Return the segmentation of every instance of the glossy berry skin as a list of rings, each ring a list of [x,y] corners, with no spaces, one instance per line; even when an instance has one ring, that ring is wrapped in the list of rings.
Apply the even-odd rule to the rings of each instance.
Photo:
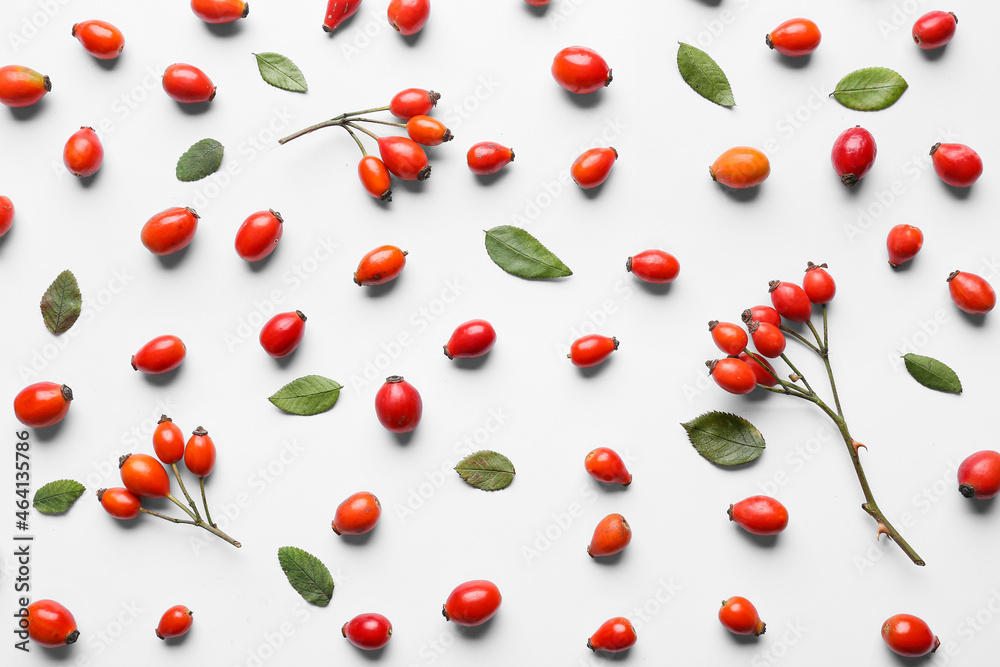
[[[230,23],[247,16],[249,12],[249,4],[240,0],[191,0],[191,9],[197,17],[209,24],[221,24]]]
[[[767,496],[759,495],[750,497],[729,506],[728,513],[730,520],[752,534],[767,536],[776,535],[783,531],[788,525],[788,513],[785,507],[778,501]]]
[[[392,97],[389,104],[391,114],[402,120],[407,120],[418,115],[427,115],[436,105],[441,96],[435,91],[416,88],[409,88],[401,91]]]
[[[217,452],[214,442],[203,427],[199,426],[192,432],[184,448],[184,459],[185,467],[194,475],[200,478],[208,477],[213,470],[216,462]]]
[[[12,108],[18,108],[30,106],[35,104],[50,91],[52,86],[49,77],[29,68],[16,65],[0,66],[0,103]]]
[[[362,0],[328,0],[327,8],[323,25],[323,30],[329,34],[345,21],[356,13],[360,5]]]
[[[986,280],[975,274],[955,270],[948,278],[949,291],[953,301],[959,309],[969,314],[978,315],[986,314],[996,306],[996,295],[994,290]]]
[[[238,255],[243,259],[250,262],[260,261],[273,252],[283,233],[283,219],[279,213],[272,210],[267,210],[254,213],[247,217],[238,229],[235,240],[235,248]]]
[[[724,600],[718,614],[721,624],[728,630],[734,634],[748,636],[759,636],[765,632],[766,624],[761,620],[755,607],[750,601],[743,597],[735,596]]]
[[[632,533],[630,526],[621,514],[609,514],[599,522],[593,534],[591,542],[587,549],[588,554],[593,558],[609,556],[619,553],[625,549],[631,541]]]
[[[159,460],[166,465],[175,464],[183,458],[185,441],[181,430],[167,415],[162,415],[154,431],[152,439],[154,452]]]
[[[565,48],[558,52],[554,58],[551,70],[552,75],[558,84],[571,93],[582,94],[589,94],[609,85],[612,80],[612,71],[605,60],[595,51],[586,47],[574,46]]]
[[[14,206],[9,197],[4,196],[0,196],[0,239],[11,229],[14,216]]]
[[[416,34],[426,25],[430,12],[430,0],[390,0],[387,12],[388,21],[393,28],[402,35],[408,36]]]
[[[749,326],[750,335],[759,354],[768,358],[777,358],[784,352],[786,345],[786,340],[782,331],[777,327],[765,322],[752,322]]]
[[[400,250],[397,246],[385,245],[374,249],[363,256],[354,274],[354,282],[360,286],[370,286],[384,284],[398,277],[405,265],[407,252]]]
[[[407,121],[406,126],[408,136],[414,141],[424,146],[437,146],[454,138],[451,132],[441,121],[426,115],[419,115],[411,118]]]
[[[915,42],[921,49],[928,50],[940,48],[952,40],[956,31],[958,20],[954,13],[941,11],[931,11],[918,18],[912,27],[912,35]]]
[[[144,345],[131,357],[131,364],[134,370],[140,371],[146,374],[155,375],[169,372],[180,366],[186,355],[186,347],[179,337],[172,335],[163,335],[155,338]]]
[[[306,316],[300,311],[281,313],[274,316],[265,324],[260,333],[259,338],[260,343],[264,350],[273,358],[283,358],[292,353],[299,345],[304,335]]]
[[[804,290],[793,283],[774,280],[769,283],[769,289],[773,307],[782,317],[795,322],[806,322],[812,317],[812,303]]]
[[[727,322],[719,322],[716,320],[709,321],[709,329],[711,333],[713,341],[721,351],[730,356],[736,356],[743,352],[748,343],[748,336],[746,331],[738,325]]]
[[[526,4],[531,6],[538,7],[545,6],[549,4],[551,0],[525,0]]]
[[[193,622],[193,613],[185,605],[175,605],[164,612],[155,631],[156,636],[162,640],[176,638],[184,635],[191,629]]]
[[[467,164],[472,173],[481,176],[486,176],[496,173],[515,159],[513,150],[495,142],[480,142],[473,145],[467,152]]]
[[[574,365],[580,368],[588,368],[598,365],[606,360],[619,346],[619,341],[613,337],[608,337],[597,334],[591,334],[579,338],[572,343],[568,356]]]
[[[47,648],[61,647],[76,642],[80,634],[77,628],[76,622],[71,612],[61,604],[53,600],[43,599],[31,603],[27,608],[27,631],[31,639],[40,646]]]
[[[886,244],[890,266],[894,268],[911,260],[916,256],[922,247],[924,238],[921,230],[914,226],[906,224],[900,224],[891,228],[887,236]]]
[[[499,590],[495,584],[486,580],[472,580],[459,585],[450,594],[443,606],[442,612],[446,620],[452,621],[458,625],[469,627],[481,625],[494,616],[498,610],[502,600]]]
[[[737,358],[748,364],[753,371],[756,378],[756,382],[765,386],[771,387],[776,385],[778,381],[772,365],[765,358],[757,359],[742,351]]]
[[[422,402],[419,392],[401,376],[389,376],[376,394],[375,403],[376,414],[383,427],[394,433],[400,434],[412,431],[418,426],[422,413]]]
[[[650,249],[629,257],[626,262],[626,270],[645,282],[653,284],[666,284],[672,282],[679,275],[680,265],[676,257],[662,250]]]
[[[120,520],[132,520],[140,515],[141,499],[128,489],[121,487],[107,489],[100,489],[97,493],[98,499],[105,511],[113,517]]]
[[[381,505],[376,496],[369,492],[357,492],[346,499],[337,507],[332,524],[332,530],[338,535],[356,535],[368,533],[377,525],[381,515]]]
[[[391,174],[403,180],[416,180],[423,181],[430,177],[431,170],[426,153],[415,141],[406,137],[386,136],[378,140],[379,151],[382,159]]]
[[[741,318],[744,323],[748,324],[752,320],[769,323],[775,326],[781,326],[781,315],[773,307],[764,305],[758,305],[743,311]]]
[[[496,331],[488,321],[480,319],[474,319],[460,325],[455,329],[447,343],[443,347],[445,356],[451,359],[478,358],[488,353],[493,347],[496,341]]]
[[[852,187],[869,172],[875,161],[877,153],[877,148],[874,138],[870,132],[859,126],[848,129],[841,133],[834,142],[831,154],[831,162],[836,173],[845,186]]]
[[[965,498],[989,499],[997,496],[1000,492],[1000,452],[985,450],[973,454],[966,458],[959,467],[957,475],[959,484],[959,490]]]
[[[73,396],[72,390],[68,386],[50,382],[38,382],[22,389],[16,396],[13,403],[15,416],[23,425],[33,428],[43,428],[55,425],[63,420],[68,412]]]
[[[387,645],[392,635],[392,626],[390,622],[385,616],[375,613],[364,613],[353,618],[342,626],[342,635],[355,647],[365,650],[375,650],[380,649]]]
[[[216,92],[216,87],[211,80],[202,70],[189,64],[177,63],[170,66],[166,69],[162,78],[162,86],[167,95],[178,103],[189,104],[204,103],[214,99]]]
[[[121,478],[124,485],[129,491],[140,497],[158,498],[168,496],[170,491],[170,481],[167,473],[160,462],[151,456],[144,454],[127,454],[121,457],[119,464]]]
[[[376,156],[366,155],[360,161],[358,165],[358,172],[359,178],[364,188],[371,196],[386,202],[390,202],[392,198],[391,193],[391,175],[384,162]]]
[[[587,647],[594,651],[601,651],[609,653],[618,653],[623,652],[634,646],[637,640],[637,634],[631,622],[626,617],[615,617],[603,623],[588,640]]]
[[[766,180],[770,172],[770,167],[768,159],[764,153],[752,147],[741,146],[730,149],[721,154],[709,168],[710,175],[714,181],[733,189],[744,189],[758,186]]]
[[[65,146],[63,156],[64,164],[71,174],[78,177],[90,177],[98,171],[103,161],[104,151],[102,144],[95,131],[89,127],[83,127],[70,137]]]
[[[570,173],[573,179],[581,188],[588,189],[595,188],[606,181],[618,157],[617,151],[613,148],[596,148],[590,149],[581,154],[571,165]]]
[[[886,620],[882,626],[881,632],[883,640],[892,651],[904,657],[921,657],[934,652],[940,646],[940,640],[932,632],[926,622],[915,616],[908,614],[897,614]]]
[[[629,485],[632,480],[632,474],[628,471],[624,462],[619,454],[610,448],[600,447],[588,453],[585,458],[585,469],[591,477],[600,482],[610,484],[619,484],[623,486]]]
[[[196,232],[199,218],[198,214],[191,208],[175,207],[160,212],[149,219],[144,225],[141,232],[141,240],[144,246],[151,252],[156,255],[162,256],[171,254],[184,248],[193,240]]]
[[[749,364],[737,358],[726,357],[726,358],[706,362],[710,374],[719,387],[730,393],[741,395],[752,392],[756,387],[756,374]]]
[[[780,24],[766,36],[765,40],[768,47],[786,56],[793,57],[799,57],[807,55],[816,50],[821,42],[821,34],[819,28],[813,21],[802,18],[794,18]]]
[[[831,302],[836,293],[836,285],[834,280],[827,271],[827,264],[818,265],[808,262],[802,285],[804,291],[812,304],[822,305]]]
[[[972,186],[983,173],[983,163],[978,153],[966,145],[950,143],[938,143],[931,147],[930,152],[934,169],[941,180],[950,186],[962,188]]]
[[[107,22],[100,20],[88,20],[72,25],[72,35],[78,39],[88,53],[93,57],[104,60],[110,60],[116,58],[122,51],[124,47],[124,36],[118,28]]]

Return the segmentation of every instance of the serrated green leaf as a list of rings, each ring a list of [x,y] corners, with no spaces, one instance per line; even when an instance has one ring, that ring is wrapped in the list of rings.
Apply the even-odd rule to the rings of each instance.
[[[176,166],[176,176],[180,181],[191,182],[202,179],[218,170],[222,162],[224,150],[224,146],[216,140],[207,138],[194,143],[179,159]]]
[[[744,418],[728,413],[713,411],[702,415],[682,425],[685,429],[691,442],[700,455],[712,462],[724,466],[737,466],[753,461],[764,452],[765,442],[759,430]]]
[[[572,272],[556,255],[551,252],[529,233],[520,228],[506,225],[496,227],[486,232],[485,245],[491,259],[503,270],[513,275],[528,279],[545,279],[571,276]]]
[[[696,92],[714,103],[724,107],[735,107],[735,102],[730,84],[724,72],[719,66],[707,53],[688,44],[680,42],[677,54],[677,66],[685,82]]]
[[[959,378],[953,369],[938,360],[928,357],[909,353],[902,356],[906,369],[915,380],[925,387],[944,392],[960,394],[963,389]]]
[[[318,558],[299,548],[287,546],[279,548],[278,553],[279,564],[286,575],[291,586],[309,603],[323,607],[327,606],[331,600],[334,587],[334,582],[329,570]]]
[[[895,103],[909,86],[901,75],[890,69],[881,67],[872,67],[857,70],[846,75],[837,85],[831,96],[844,106],[855,110],[866,111],[875,111],[884,109]]]
[[[82,296],[76,278],[70,270],[65,270],[57,276],[44,293],[40,303],[40,307],[44,322],[49,331],[56,335],[61,334],[70,329],[80,316],[82,305]]]
[[[515,475],[515,468],[509,459],[503,455],[489,450],[482,450],[469,455],[460,461],[454,468],[466,483],[476,488],[487,491],[493,491],[503,489],[511,484]]]
[[[307,375],[299,378],[285,385],[268,399],[278,408],[288,413],[306,416],[318,414],[330,409],[337,402],[342,386],[337,382],[318,375]]]
[[[67,511],[86,490],[82,484],[73,480],[58,480],[44,485],[36,491],[33,500],[33,506],[40,512],[46,514],[59,514]]]
[[[308,87],[304,76],[298,67],[288,58],[280,54],[269,52],[263,53],[254,53],[261,76],[268,84],[281,89],[293,92],[306,92]]]

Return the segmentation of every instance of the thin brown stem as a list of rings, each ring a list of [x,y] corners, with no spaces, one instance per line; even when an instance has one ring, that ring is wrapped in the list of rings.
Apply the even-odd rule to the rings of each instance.
[[[399,128],[407,128],[407,124],[381,120],[365,118],[357,117],[359,118],[352,118],[351,123],[364,122],[384,125],[391,126]]]
[[[365,157],[368,155],[362,143],[352,129],[346,125],[342,126],[354,140],[358,146],[362,153],[363,157]]]
[[[831,363],[829,357],[829,350],[824,343],[821,356],[824,362],[827,372],[836,409],[838,415],[843,419],[844,417],[834,376]],[[824,339],[827,335],[826,322],[826,308],[824,304],[823,308],[824,318]],[[819,342],[819,335],[810,320],[809,325],[811,329]]]
[[[208,506],[207,501],[205,490],[204,477],[199,478],[201,491],[202,501],[205,509],[207,521],[209,525],[216,528],[216,524],[212,521],[210,513]]]
[[[787,357],[783,352],[780,356],[781,356],[782,360],[786,363],[796,376],[800,378],[808,391],[810,395],[816,395],[814,391],[805,377],[794,365]]]
[[[168,493],[165,497],[175,504],[179,507],[195,521],[200,520],[200,517],[196,515],[182,503],[176,499],[173,495]]]
[[[335,117],[335,118],[327,120],[305,128],[278,140],[278,144],[282,145],[292,140],[320,129],[344,124],[343,123],[343,117]]]
[[[196,519],[200,519],[200,514],[196,504],[189,494],[180,476],[176,463],[172,463],[171,465],[174,475],[178,482],[179,486],[188,502],[189,505],[194,512]]]
[[[141,512],[169,521],[173,523],[182,524],[197,525],[196,521],[175,518],[144,508],[139,507]]]
[[[357,125],[349,121],[345,121],[342,125],[346,128],[352,128],[356,130],[360,131],[366,134],[377,141],[381,138],[367,129],[363,127]]]
[[[807,339],[795,331],[781,324],[780,330],[786,334],[794,338],[809,348],[818,355],[821,355],[820,349],[815,346]]]

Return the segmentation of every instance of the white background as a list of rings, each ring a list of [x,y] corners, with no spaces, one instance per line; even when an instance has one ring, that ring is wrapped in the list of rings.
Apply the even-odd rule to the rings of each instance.
[[[325,2],[253,1],[249,18],[228,29],[209,29],[180,1],[7,0],[0,15],[0,59],[49,74],[54,91],[29,113],[0,112],[0,190],[16,202],[15,228],[0,242],[3,397],[41,379],[69,384],[77,397],[63,425],[30,435],[33,485],[71,477],[89,488],[67,516],[32,516],[31,596],[56,598],[74,612],[83,635],[73,648],[25,653],[13,650],[13,563],[6,547],[0,594],[16,664],[165,664],[179,660],[216,665],[366,664],[368,658],[339,637],[340,625],[359,612],[377,611],[391,618],[396,632],[380,660],[395,665],[600,664],[584,644],[601,622],[617,614],[633,617],[640,641],[622,660],[642,664],[769,665],[902,665],[878,637],[882,621],[900,611],[924,617],[944,643],[930,664],[992,664],[1000,647],[997,508],[958,495],[954,469],[968,453],[998,446],[987,421],[996,404],[995,316],[965,318],[950,302],[944,278],[955,268],[997,278],[997,131],[992,84],[998,11],[992,4],[955,0],[959,34],[944,52],[928,58],[909,39],[910,26],[932,3],[855,0],[807,8],[825,36],[813,57],[794,63],[765,48],[764,33],[804,10],[801,2],[738,0],[650,3],[556,0],[543,12],[522,3],[435,0],[430,21],[418,38],[405,41],[387,27],[384,2],[369,1],[331,39],[320,30]],[[702,361],[717,356],[704,324],[766,301],[768,279],[798,280],[807,260],[828,263],[840,289],[830,311],[832,357],[845,410],[876,496],[928,563],[918,569],[890,542],[877,543],[853,470],[831,423],[814,406],[776,396],[732,397],[709,383]],[[203,424],[220,449],[208,491],[216,520],[245,545],[239,551],[202,531],[145,517],[127,524],[107,517],[93,498],[96,488],[120,484],[114,463],[122,452],[151,452],[150,434],[161,411],[169,413],[186,433]],[[357,148],[340,130],[328,129],[279,148],[275,138],[343,111],[386,104],[393,93],[414,85],[443,93],[437,111],[458,138],[430,152],[434,175],[422,185],[396,184],[391,205],[375,203],[356,182]],[[769,446],[757,463],[740,470],[717,469],[694,453],[679,423],[713,409],[737,412],[759,426]],[[502,273],[485,254],[482,230],[501,224],[525,226],[576,272],[565,281],[527,282]],[[911,85],[895,107],[868,114],[847,110],[826,96],[845,73],[874,64],[896,68]],[[585,99],[570,97],[549,76],[552,55],[574,43],[598,49],[615,69],[611,87]],[[151,215],[176,204],[194,206],[202,216],[196,239],[179,260],[161,262],[139,244],[139,229]],[[461,632],[440,617],[440,606],[454,585],[476,577],[496,581],[505,599],[495,620],[477,632]],[[738,107],[723,110],[694,94],[675,71],[677,40],[706,48],[730,76]],[[382,378],[403,374],[423,395],[424,419],[406,443],[381,428],[371,407]],[[328,564],[338,583],[328,608],[308,607],[288,585],[275,557],[283,544],[305,548]],[[723,149],[742,144],[769,148],[772,176],[748,197],[722,191],[706,168]],[[315,418],[284,415],[265,400],[285,382],[317,372],[346,386],[335,408]],[[839,132],[859,123],[874,133],[880,151],[873,171],[853,191],[842,187],[829,165],[829,148]],[[489,495],[464,485],[449,468],[467,451],[463,438],[510,456],[519,474],[510,489]],[[725,519],[729,503],[763,491],[780,498],[792,514],[789,529],[774,541],[753,540]],[[982,180],[968,192],[953,193],[933,175],[926,152],[938,140],[967,142],[987,163]],[[235,229],[248,214],[268,207],[284,214],[285,235],[266,265],[251,268],[232,251]],[[37,303],[51,279],[69,267],[84,293],[84,317],[58,339],[43,327]],[[195,63],[215,80],[219,94],[205,111],[190,114],[161,93],[158,76],[173,62]],[[440,349],[456,325],[476,316],[491,320],[500,339],[484,364],[469,369],[447,360]],[[385,509],[371,538],[353,543],[329,531],[335,505],[357,490],[373,491]],[[298,309],[309,317],[302,347],[284,364],[270,359],[255,341],[265,314]],[[66,174],[61,146],[77,127],[104,124],[105,164],[88,186]],[[381,291],[358,289],[350,275],[364,252],[387,242],[410,251],[403,277]],[[183,367],[164,381],[133,373],[128,358],[149,338],[178,334],[189,346]],[[91,18],[110,20],[126,33],[125,54],[111,67],[90,58],[69,34],[72,23]],[[933,392],[912,381],[896,357],[907,350],[940,358],[958,371],[966,390],[960,397]],[[625,257],[653,246],[675,253],[683,269],[671,289],[649,289],[624,272]],[[621,155],[607,184],[586,194],[565,180],[573,157],[596,144],[613,145]],[[204,136],[223,141],[227,152],[220,174],[190,185],[174,179],[175,158]],[[715,620],[719,601],[734,594],[753,599],[770,629],[759,640],[736,641]],[[595,563],[584,552],[597,521],[621,511],[633,526],[634,541],[615,563]],[[583,471],[584,454],[601,444],[625,453],[636,481],[625,491],[601,489]],[[593,330],[620,338],[622,348],[595,373],[580,373],[564,357],[570,341]],[[303,96],[263,84],[251,52],[285,53],[301,67],[311,87]],[[501,176],[484,183],[468,173],[463,152],[478,140],[502,141],[518,155]],[[884,234],[901,221],[922,227],[926,246],[909,268],[894,272],[886,264]],[[195,627],[183,642],[166,646],[152,635],[161,612],[181,602],[195,611]],[[2,535],[13,545],[13,472],[7,467]],[[821,364],[790,343],[800,369],[825,390]],[[20,424],[7,412],[8,462]]]

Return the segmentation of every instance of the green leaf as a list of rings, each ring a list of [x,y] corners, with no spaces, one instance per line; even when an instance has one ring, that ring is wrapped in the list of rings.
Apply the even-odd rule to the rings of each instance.
[[[72,271],[66,270],[57,276],[43,295],[40,303],[40,307],[44,322],[49,331],[57,335],[61,334],[70,329],[80,316],[82,305],[82,296],[76,279]]]
[[[254,53],[260,73],[265,82],[275,87],[292,92],[306,92],[308,88],[305,78],[301,71],[291,60],[284,56],[273,52]]]
[[[492,260],[505,271],[513,275],[528,279],[544,279],[571,276],[572,272],[560,259],[539,242],[532,235],[520,228],[505,225],[496,227],[486,232],[485,246]]]
[[[929,357],[909,353],[902,356],[907,370],[914,379],[925,387],[939,391],[960,394],[963,390],[960,380],[955,371],[940,361]]]
[[[499,453],[487,450],[482,450],[469,455],[460,461],[455,467],[456,472],[470,485],[481,490],[492,491],[503,489],[511,484],[515,475],[514,466],[508,458]]]
[[[677,66],[685,82],[695,91],[712,102],[724,107],[735,107],[735,102],[728,78],[716,62],[706,53],[690,45],[680,42],[677,54]]]
[[[268,399],[272,403],[280,409],[288,413],[306,416],[318,414],[330,409],[337,402],[342,386],[337,382],[318,375],[308,375],[299,378],[285,385]]]
[[[908,87],[907,82],[896,72],[887,68],[873,67],[854,71],[844,77],[837,85],[831,96],[844,106],[858,111],[875,111],[884,109],[894,104]]]
[[[71,480],[58,480],[44,485],[36,491],[33,500],[33,506],[40,512],[46,514],[59,514],[67,511],[84,492],[85,488],[81,483]]]
[[[299,548],[287,546],[279,548],[278,553],[279,564],[286,575],[291,586],[309,603],[323,607],[327,606],[331,600],[334,587],[334,582],[328,569],[318,558]]]
[[[224,146],[216,140],[207,138],[193,144],[179,159],[176,166],[176,177],[181,181],[190,182],[202,179],[218,170],[222,162],[224,150]]]
[[[713,463],[724,466],[733,466],[745,464],[756,459],[763,453],[765,446],[763,437],[757,428],[741,417],[727,413],[712,411],[681,425],[687,430],[688,436],[698,453]]]

